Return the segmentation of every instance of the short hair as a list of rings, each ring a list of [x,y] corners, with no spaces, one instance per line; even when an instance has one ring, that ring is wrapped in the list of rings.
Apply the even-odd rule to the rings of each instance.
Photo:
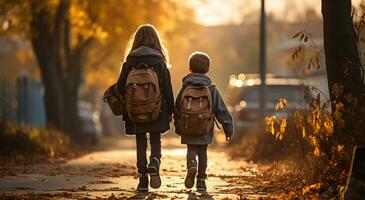
[[[192,53],[189,58],[189,64],[190,70],[194,73],[202,73],[204,74],[208,72],[210,64],[210,59],[208,55],[206,53],[197,51],[197,52]]]

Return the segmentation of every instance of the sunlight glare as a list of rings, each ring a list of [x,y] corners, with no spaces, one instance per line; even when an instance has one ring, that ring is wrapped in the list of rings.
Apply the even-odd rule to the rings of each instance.
[[[242,22],[247,22],[246,16],[254,16],[253,19],[258,20],[258,17],[254,17],[259,15],[260,1],[254,0],[224,0],[226,1],[218,0],[187,0],[186,3],[194,9],[196,14],[197,20],[200,24],[207,26],[214,26],[226,24],[238,24]],[[268,15],[272,14],[278,18],[283,20],[292,21],[297,19],[299,15],[304,15],[306,10],[309,8],[314,9],[320,16],[321,5],[321,1],[317,0],[270,0],[266,0],[266,11]],[[353,5],[358,5],[362,0],[353,0]]]

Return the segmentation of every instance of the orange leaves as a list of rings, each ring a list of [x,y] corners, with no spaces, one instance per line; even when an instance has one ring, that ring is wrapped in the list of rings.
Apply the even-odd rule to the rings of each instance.
[[[336,121],[336,125],[340,128],[343,128],[345,125],[345,121],[343,119],[343,114],[342,114],[344,110],[344,106],[343,103],[339,102],[341,103],[336,103],[335,106],[335,110],[332,115],[335,121]]]
[[[275,115],[272,116],[269,116],[265,118],[266,126],[266,131],[272,134],[278,140],[282,140],[286,131],[287,125],[287,118],[277,119]],[[277,111],[285,109],[288,105],[288,103],[286,99],[284,98],[280,98],[279,101],[276,106],[275,110]]]
[[[319,69],[321,65],[320,66],[320,62],[317,54],[316,56],[315,56],[311,58],[310,59],[309,64],[308,62],[307,70],[310,70],[312,67],[315,68]]]
[[[304,47],[300,46],[296,49],[295,50],[292,55],[293,56],[291,56],[293,60],[296,60],[299,56],[303,49],[303,48]]]
[[[266,126],[266,131],[272,134],[278,140],[282,140],[286,131],[287,125],[287,119],[283,118],[284,119],[277,119],[276,116],[272,115],[274,116],[269,116],[265,118]],[[276,126],[278,126],[278,130],[276,130]]]
[[[308,124],[311,126],[313,133],[314,134],[318,134],[320,132],[321,128],[321,114],[319,108],[315,108],[308,117],[307,120]]]
[[[274,115],[266,118],[266,131],[270,133],[278,140],[282,140],[286,134],[289,135],[296,135],[296,139],[306,141],[312,149],[313,156],[318,157],[325,154],[322,153],[323,150],[321,144],[333,135],[334,129],[335,117],[342,118],[341,109],[343,109],[343,104],[338,103],[336,111],[333,115],[327,110],[328,101],[323,101],[320,93],[313,88],[307,87],[306,86],[305,93],[309,94],[310,90],[317,92],[316,97],[311,100],[309,108],[305,110],[293,108],[290,108],[286,99],[280,99],[275,108],[276,111],[284,111],[289,115],[284,117],[278,118],[279,117]]]
[[[309,33],[303,30],[304,31],[301,31],[297,33],[293,36],[293,39],[299,38],[299,41],[302,42],[302,41],[304,42],[308,42],[308,40],[310,40],[312,36],[311,33]]]
[[[291,56],[291,60],[296,61],[292,63],[296,65],[301,65],[299,66],[295,66],[296,68],[300,67],[303,72],[309,71],[311,69],[319,69],[321,66],[320,60],[321,52],[322,51],[320,46],[312,39],[312,37],[311,33],[309,33],[303,30],[297,33],[293,36],[293,39],[297,39],[299,40],[299,44],[298,46],[294,51]],[[310,61],[306,64],[305,65],[307,59]]]
[[[276,111],[282,110],[288,106],[288,103],[286,99],[284,98],[280,98],[275,108]]]
[[[97,23],[92,20],[88,13],[88,6],[89,6],[87,1],[73,1],[71,4],[70,8],[69,15],[70,22],[72,26],[72,31],[76,37],[71,38],[72,45],[75,46],[80,42],[80,35],[83,40],[85,40],[92,37],[102,42],[106,40],[108,36],[108,33],[103,29],[101,25]]]
[[[283,118],[285,119],[280,120],[280,127],[279,131],[276,135],[276,139],[282,140],[285,132],[286,131],[287,123],[287,119]]]
[[[343,92],[344,86],[338,83],[335,83],[332,88],[331,91],[332,95],[335,96],[336,99],[340,98],[339,97]]]
[[[344,149],[344,145],[337,145],[337,150],[338,152],[342,152]]]
[[[275,135],[275,126],[276,116],[269,116],[265,118],[266,126],[266,132],[268,132],[272,134],[273,135]]]
[[[326,136],[329,136],[333,134],[334,130],[334,123],[332,118],[328,113],[324,113],[323,115],[323,119],[324,123],[323,124],[325,129],[324,133],[328,135]]]
[[[302,195],[304,195],[312,191],[319,191],[321,188],[323,184],[321,183],[314,183],[316,184],[312,184],[303,188],[302,191]]]

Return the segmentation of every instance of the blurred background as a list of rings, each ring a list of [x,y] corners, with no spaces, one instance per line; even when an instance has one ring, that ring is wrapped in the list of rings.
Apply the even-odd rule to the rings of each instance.
[[[259,101],[259,63],[260,1],[252,0],[160,0],[139,0],[133,1],[123,0],[95,1],[77,0],[66,3],[58,0],[36,1],[0,0],[0,119],[34,127],[43,127],[50,124],[72,135],[87,134],[95,141],[103,135],[117,135],[124,132],[120,117],[113,116],[106,104],[102,100],[102,93],[117,80],[127,44],[132,34],[138,26],[145,23],[153,24],[160,31],[170,56],[170,68],[175,94],[180,90],[182,77],[188,73],[187,58],[193,51],[203,51],[208,53],[212,60],[210,75],[227,102],[235,118],[236,128],[239,132],[257,128],[254,122],[258,119]],[[290,103],[299,105],[304,99],[304,84],[310,84],[322,91],[325,99],[329,97],[325,67],[321,67],[309,70],[307,61],[314,56],[320,65],[324,64],[322,21],[320,10],[320,0],[277,0],[266,2],[266,48],[267,113],[273,112],[277,101],[282,97],[287,98]],[[303,42],[292,37],[299,32],[306,33],[310,42]],[[81,121],[81,127],[76,123],[67,121]],[[298,47],[302,48],[297,54],[293,56]],[[352,2],[356,5],[361,4],[359,0]]]

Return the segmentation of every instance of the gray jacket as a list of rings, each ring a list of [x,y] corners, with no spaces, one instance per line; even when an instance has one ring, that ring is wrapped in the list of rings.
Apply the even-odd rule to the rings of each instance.
[[[219,92],[217,88],[213,85],[214,86],[209,88],[211,88],[213,112],[215,117],[222,126],[224,131],[225,135],[231,137],[233,136],[233,125],[232,118]],[[174,117],[176,121],[175,115],[179,112],[179,107],[181,99],[181,94],[185,87],[189,85],[194,85],[198,84],[201,85],[212,86],[212,81],[207,75],[199,73],[191,73],[183,78],[183,85],[176,99],[175,106],[175,113]],[[181,144],[195,144],[204,145],[213,143],[214,131],[214,126],[208,134],[196,136],[181,135]],[[175,128],[175,132],[180,135],[180,131]]]

